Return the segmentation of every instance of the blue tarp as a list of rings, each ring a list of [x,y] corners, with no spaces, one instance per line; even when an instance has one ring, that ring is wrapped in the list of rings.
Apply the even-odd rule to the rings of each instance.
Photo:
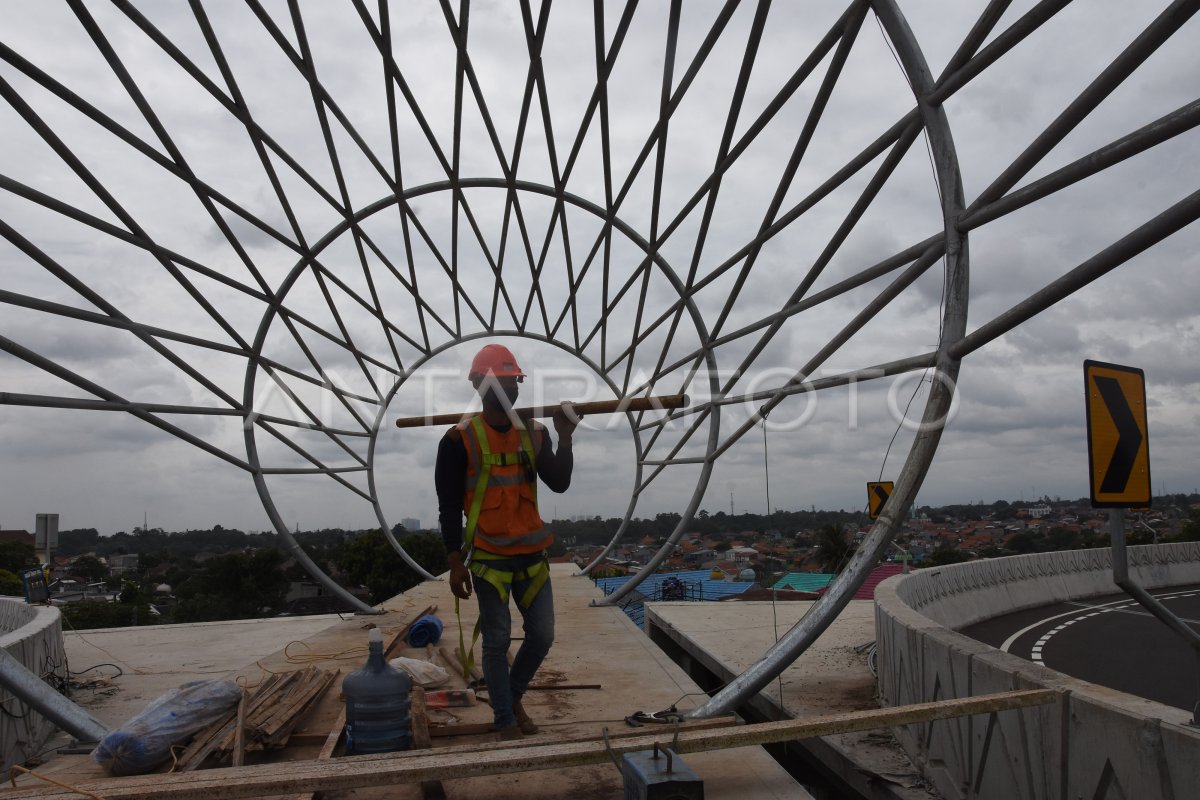
[[[678,572],[656,573],[647,577],[635,590],[653,601],[661,596],[662,583],[669,579],[678,579],[686,585],[688,590],[687,600],[715,601],[730,595],[742,594],[754,584],[750,582],[735,582],[710,580],[711,570],[695,570]],[[598,579],[594,582],[607,596],[630,580],[632,576],[615,577]],[[623,603],[623,611],[640,627],[644,626],[644,610],[642,602],[638,600],[627,604]]]

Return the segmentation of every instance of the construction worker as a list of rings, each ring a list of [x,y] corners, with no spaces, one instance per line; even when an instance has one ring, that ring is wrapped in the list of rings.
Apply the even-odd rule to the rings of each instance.
[[[481,349],[473,360],[468,377],[483,401],[482,412],[450,429],[439,443],[435,472],[441,530],[448,555],[450,588],[456,598],[469,599],[473,588],[477,598],[482,646],[482,670],[497,729],[506,740],[537,732],[538,728],[523,708],[522,698],[554,639],[553,601],[546,552],[553,540],[537,509],[537,477],[553,491],[561,494],[570,486],[573,464],[571,445],[578,418],[561,410],[552,417],[559,444],[556,452],[543,425],[532,420],[524,424],[512,411],[524,375],[508,348],[492,343]],[[510,666],[507,657],[511,639],[510,595],[523,619],[524,638]]]

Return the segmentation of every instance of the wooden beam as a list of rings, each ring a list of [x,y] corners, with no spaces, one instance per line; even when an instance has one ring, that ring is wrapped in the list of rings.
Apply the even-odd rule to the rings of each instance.
[[[413,686],[410,697],[410,711],[412,738],[412,746],[414,750],[427,750],[431,748],[430,729],[425,699],[425,692],[422,686]],[[446,800],[446,794],[441,780],[422,780],[421,789],[423,800]]]
[[[479,742],[455,746],[452,752],[466,754],[491,750],[541,746],[549,742],[545,737],[532,737],[519,740]],[[465,723],[430,727],[431,737],[495,734],[493,723]],[[637,729],[627,728],[608,731],[609,741],[648,735],[652,732],[665,732],[672,737],[674,733],[674,725],[648,725]],[[731,715],[703,720],[683,721],[680,726],[681,731],[727,728],[738,724],[737,718]],[[557,735],[553,741],[557,744],[589,742],[603,742],[604,734],[592,733],[571,735]]]
[[[593,414],[641,411],[671,410],[685,407],[689,401],[688,395],[683,394],[637,398],[626,398],[578,403],[565,403],[511,409],[520,419],[528,419],[536,417],[550,417],[566,405],[578,416]],[[408,428],[441,425],[455,425],[478,411],[443,414],[428,416],[398,418],[395,423],[398,428]]]
[[[235,767],[243,766],[245,762],[245,737],[246,713],[248,702],[248,691],[243,687],[237,711],[236,724],[231,765]]]
[[[611,756],[651,749],[672,740],[673,728],[649,734],[601,742],[508,746],[472,753],[466,758],[455,750],[416,751],[358,756],[322,762],[297,762],[218,769],[178,774],[157,774],[89,781],[77,787],[110,800],[227,800],[293,792],[342,790],[450,778],[465,778],[606,763]],[[934,702],[901,707],[844,713],[804,720],[788,720],[741,726],[730,729],[680,731],[676,750],[681,754],[749,746],[997,712],[1054,703],[1059,695],[1055,690],[1040,689]],[[0,792],[0,800],[23,800],[27,798],[77,798],[86,795],[54,787],[20,788]]]

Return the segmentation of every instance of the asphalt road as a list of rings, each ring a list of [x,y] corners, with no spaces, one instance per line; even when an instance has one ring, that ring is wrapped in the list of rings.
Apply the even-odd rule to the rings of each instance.
[[[998,617],[962,630],[965,635],[1076,678],[1191,711],[1200,696],[1200,664],[1191,647],[1127,595],[1120,593],[1080,601],[1044,606]],[[1151,591],[1163,604],[1195,630],[1200,631],[1200,584]]]

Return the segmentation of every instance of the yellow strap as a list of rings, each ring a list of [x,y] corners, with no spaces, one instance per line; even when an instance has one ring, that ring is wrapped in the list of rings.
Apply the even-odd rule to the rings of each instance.
[[[548,579],[549,573],[547,562],[543,561],[527,570],[527,574],[532,578],[532,582],[519,601],[521,607],[528,609]]]
[[[458,650],[459,663],[462,669],[463,679],[469,683],[472,679],[471,672],[475,663],[473,648],[480,635],[480,620],[477,619],[472,636],[470,648],[466,648],[460,610],[460,601],[456,595],[455,600],[455,612],[458,624],[459,638],[460,642]]]
[[[502,603],[507,603],[514,580],[528,579],[532,581],[517,603],[523,608],[529,608],[548,578],[548,568],[546,560],[541,560],[517,573],[511,571],[495,569],[475,560],[467,567],[470,571],[496,588]]]
[[[477,478],[471,505],[468,513],[464,538],[465,546],[469,553],[473,546],[473,540],[482,507],[483,497],[490,477],[491,465],[486,457],[490,455],[486,434],[481,418],[477,416],[471,419],[471,425],[482,456],[479,474]]]

